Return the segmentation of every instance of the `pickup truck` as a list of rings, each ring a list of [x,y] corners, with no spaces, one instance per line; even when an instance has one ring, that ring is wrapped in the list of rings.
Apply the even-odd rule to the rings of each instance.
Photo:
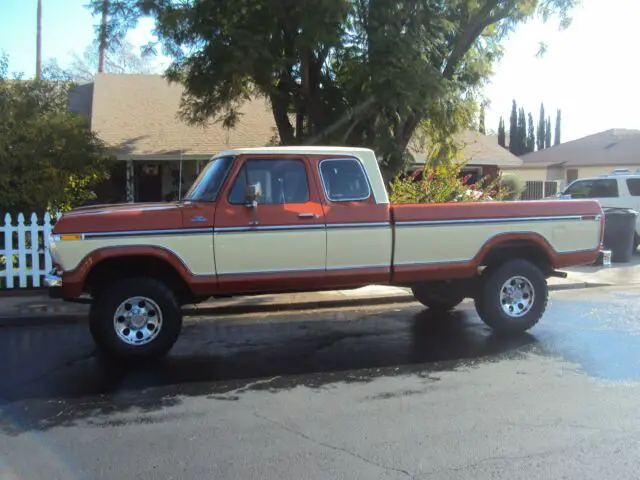
[[[473,298],[480,318],[498,333],[523,332],[538,323],[548,303],[547,278],[563,275],[560,268],[591,263],[598,259],[605,222],[599,202],[590,200],[424,204],[390,204],[375,152],[361,148],[317,147],[271,147],[225,151],[213,157],[180,202],[105,205],[77,208],[59,217],[48,243],[55,269],[45,279],[52,296],[70,301],[90,297],[89,328],[100,351],[117,358],[150,358],[165,355],[177,340],[182,326],[182,307],[211,297],[356,288],[374,283],[409,287],[419,302],[432,309],[450,310],[467,298]]]

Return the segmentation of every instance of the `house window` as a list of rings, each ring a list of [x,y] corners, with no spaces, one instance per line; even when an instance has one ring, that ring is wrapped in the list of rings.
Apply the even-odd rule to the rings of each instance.
[[[567,179],[567,184],[569,184],[574,181],[578,179],[578,169],[576,169],[570,168],[572,169],[567,169],[566,173]]]
[[[462,178],[469,177],[465,184],[470,185],[477,184],[482,178],[483,171],[481,167],[465,167],[461,170],[460,174]]]

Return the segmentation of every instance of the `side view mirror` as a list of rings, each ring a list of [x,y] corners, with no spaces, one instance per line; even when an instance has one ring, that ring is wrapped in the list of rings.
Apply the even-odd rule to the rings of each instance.
[[[257,184],[248,185],[245,189],[245,204],[247,207],[252,209],[252,219],[250,223],[252,225],[259,225],[258,216],[258,200],[263,194],[261,184],[257,182]]]
[[[257,207],[257,202],[259,198],[263,195],[261,184],[257,182],[257,184],[248,185],[245,189],[245,198],[247,206]]]

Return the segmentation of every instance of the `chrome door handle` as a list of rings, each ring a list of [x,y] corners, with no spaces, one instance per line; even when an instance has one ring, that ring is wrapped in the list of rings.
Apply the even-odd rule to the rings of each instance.
[[[315,219],[319,218],[319,216],[315,214],[311,213],[300,213],[299,215],[298,213],[298,218],[310,218]]]

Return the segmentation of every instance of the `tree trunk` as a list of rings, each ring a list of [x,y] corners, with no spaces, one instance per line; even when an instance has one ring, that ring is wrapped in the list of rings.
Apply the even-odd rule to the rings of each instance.
[[[103,0],[101,22],[99,38],[99,58],[98,73],[104,73],[105,69],[105,60],[107,44],[107,27],[109,0]]]
[[[40,80],[42,73],[42,9],[42,0],[37,0],[37,27],[36,50],[36,72],[35,76],[36,80]]]

